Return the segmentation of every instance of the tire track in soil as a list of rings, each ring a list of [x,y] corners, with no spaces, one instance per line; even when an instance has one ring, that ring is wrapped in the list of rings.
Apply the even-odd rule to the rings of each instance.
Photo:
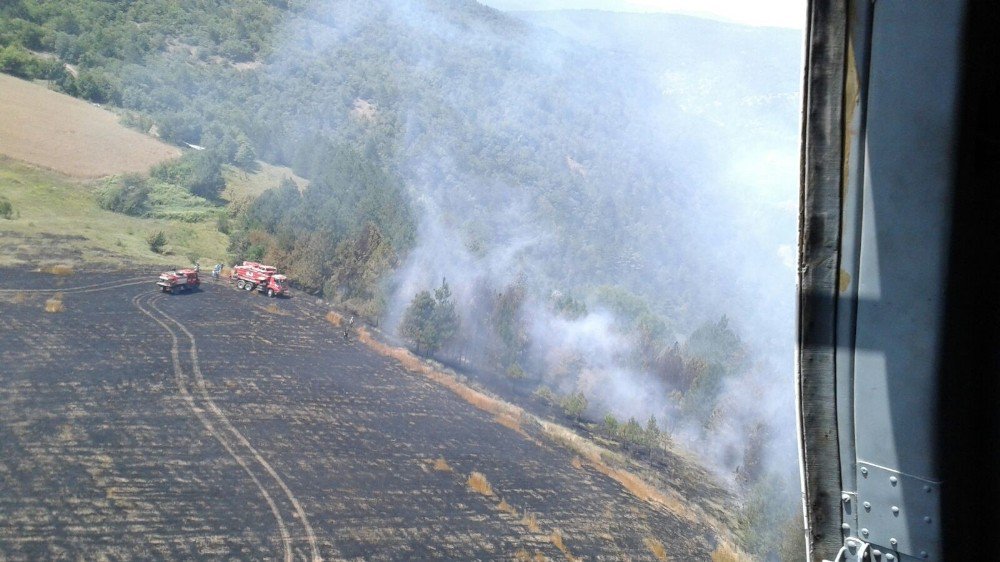
[[[277,503],[250,465],[249,461],[237,451],[240,443],[277,484],[294,508],[295,512],[290,519],[297,519],[302,523],[313,561],[320,561],[315,535],[307,517],[297,498],[277,472],[250,443],[245,436],[234,427],[226,416],[210,397],[199,365],[196,338],[184,325],[155,306],[155,301],[163,299],[161,295],[137,295],[131,300],[134,306],[166,330],[171,336],[171,354],[177,385],[182,397],[205,428],[223,447],[227,452],[246,472],[267,503],[277,523],[284,552],[284,562],[293,562],[293,540]],[[186,335],[190,342],[190,354],[191,370],[195,380],[195,388],[202,401],[232,437],[227,437],[206,414],[203,408],[199,407],[194,396],[188,387],[188,379],[180,362],[180,341],[174,329],[157,315],[172,323]],[[143,299],[151,311],[146,309],[142,303]]]
[[[75,294],[94,292],[125,287],[149,282],[149,276],[138,278],[131,278],[75,287],[59,288],[33,289],[18,289],[0,288],[0,293],[52,293]]]

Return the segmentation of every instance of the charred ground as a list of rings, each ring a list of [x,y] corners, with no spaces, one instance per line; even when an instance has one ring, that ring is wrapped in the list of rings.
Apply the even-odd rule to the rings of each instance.
[[[430,380],[344,337],[323,318],[324,308],[308,296],[271,300],[208,281],[199,292],[171,296],[155,293],[150,270],[103,274],[80,272],[62,277],[23,270],[0,271],[0,539],[0,559],[309,559],[508,559],[539,554],[554,559],[656,559],[662,553],[676,560],[707,559],[720,539],[708,520],[694,521],[636,497],[614,480],[574,460],[574,453],[551,443],[524,437]],[[723,497],[711,484],[690,484],[698,502]],[[473,471],[484,475],[491,492],[469,483]],[[46,312],[47,301],[60,300],[62,312]]]

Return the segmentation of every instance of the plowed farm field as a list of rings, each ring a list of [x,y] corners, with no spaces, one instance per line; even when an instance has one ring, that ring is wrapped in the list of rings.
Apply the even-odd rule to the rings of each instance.
[[[153,270],[107,274],[80,272],[63,277],[27,271],[0,270],[0,560],[575,560],[708,560],[720,539],[715,523],[642,498],[561,446],[508,426],[432,379],[343,336],[324,318],[325,308],[309,296],[271,299],[208,280],[199,291],[169,296],[155,291]]]

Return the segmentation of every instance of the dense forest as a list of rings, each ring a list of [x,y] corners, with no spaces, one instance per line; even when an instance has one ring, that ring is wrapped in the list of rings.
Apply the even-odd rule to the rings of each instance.
[[[124,123],[182,146],[205,146],[142,177],[120,178],[101,198],[104,207],[133,215],[149,212],[145,202],[156,185],[171,185],[218,204],[224,164],[253,169],[257,160],[286,166],[311,182],[306,190],[286,181],[250,202],[230,206],[218,226],[230,235],[232,260],[259,259],[286,270],[298,287],[350,309],[442,360],[492,370],[564,404],[568,413],[602,422],[612,436],[637,441],[639,423],[686,441],[762,499],[776,486],[762,457],[787,446],[789,416],[767,402],[790,399],[790,342],[774,344],[791,322],[792,277],[779,250],[794,242],[795,215],[786,209],[795,171],[776,171],[796,154],[799,35],[793,31],[739,26],[675,16],[646,17],[590,12],[507,15],[469,0],[63,0],[14,0],[0,5],[0,70],[120,110]],[[754,549],[774,548],[761,536]]]

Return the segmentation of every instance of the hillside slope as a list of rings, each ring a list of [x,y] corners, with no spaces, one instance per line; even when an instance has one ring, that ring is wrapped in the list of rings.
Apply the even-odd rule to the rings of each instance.
[[[78,178],[94,178],[131,172],[146,172],[155,164],[180,156],[180,150],[120,124],[117,115],[85,101],[52,91],[41,85],[0,74],[0,150],[0,154]]]

